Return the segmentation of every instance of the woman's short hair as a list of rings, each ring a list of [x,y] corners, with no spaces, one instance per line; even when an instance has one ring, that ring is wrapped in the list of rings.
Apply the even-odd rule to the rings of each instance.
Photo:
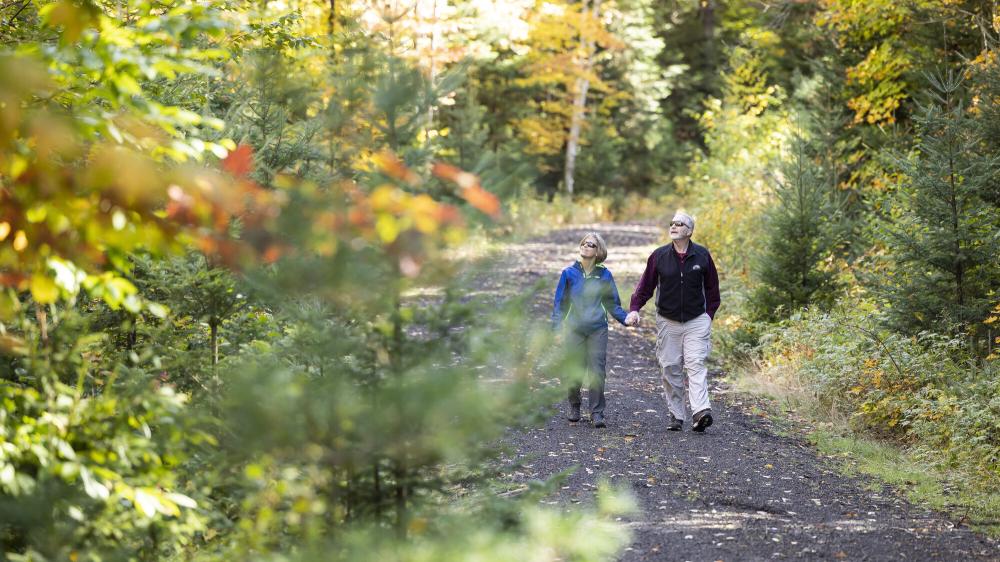
[[[580,242],[581,245],[590,238],[597,244],[597,252],[595,258],[595,263],[599,264],[604,262],[608,256],[607,246],[602,236],[596,232],[589,232],[583,236]]]

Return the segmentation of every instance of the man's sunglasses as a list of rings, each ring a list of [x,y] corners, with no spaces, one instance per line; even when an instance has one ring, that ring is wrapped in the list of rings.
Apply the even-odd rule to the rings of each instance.
[[[670,224],[670,226],[680,227],[684,227],[688,226],[684,223],[679,221],[672,221]]]

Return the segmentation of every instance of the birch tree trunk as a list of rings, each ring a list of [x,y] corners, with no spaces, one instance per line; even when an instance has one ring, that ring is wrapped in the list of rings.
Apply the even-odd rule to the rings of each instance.
[[[590,82],[588,76],[593,67],[595,48],[595,40],[581,31],[581,42],[585,55],[582,76],[576,80],[570,129],[567,142],[564,181],[567,193],[572,196],[574,192],[576,159],[579,148],[580,135],[586,113],[586,103]],[[593,20],[598,21],[600,16],[601,0],[594,0],[591,6],[584,4],[583,15],[583,20],[587,20],[588,8],[592,13]]]

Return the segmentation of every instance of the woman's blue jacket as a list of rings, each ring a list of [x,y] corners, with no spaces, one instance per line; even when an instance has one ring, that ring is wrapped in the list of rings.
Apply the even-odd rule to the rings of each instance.
[[[619,322],[624,324],[626,313],[622,308],[618,291],[611,272],[602,264],[595,265],[590,274],[586,274],[581,263],[578,261],[562,271],[555,293],[552,320],[553,327],[558,330],[565,321],[576,332],[586,334],[607,326],[607,314],[609,313]]]

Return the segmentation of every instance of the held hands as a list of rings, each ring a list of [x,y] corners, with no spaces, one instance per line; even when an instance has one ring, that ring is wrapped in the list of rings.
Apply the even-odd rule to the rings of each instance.
[[[632,311],[627,314],[625,321],[626,326],[637,326],[640,322],[640,316],[638,311]]]

